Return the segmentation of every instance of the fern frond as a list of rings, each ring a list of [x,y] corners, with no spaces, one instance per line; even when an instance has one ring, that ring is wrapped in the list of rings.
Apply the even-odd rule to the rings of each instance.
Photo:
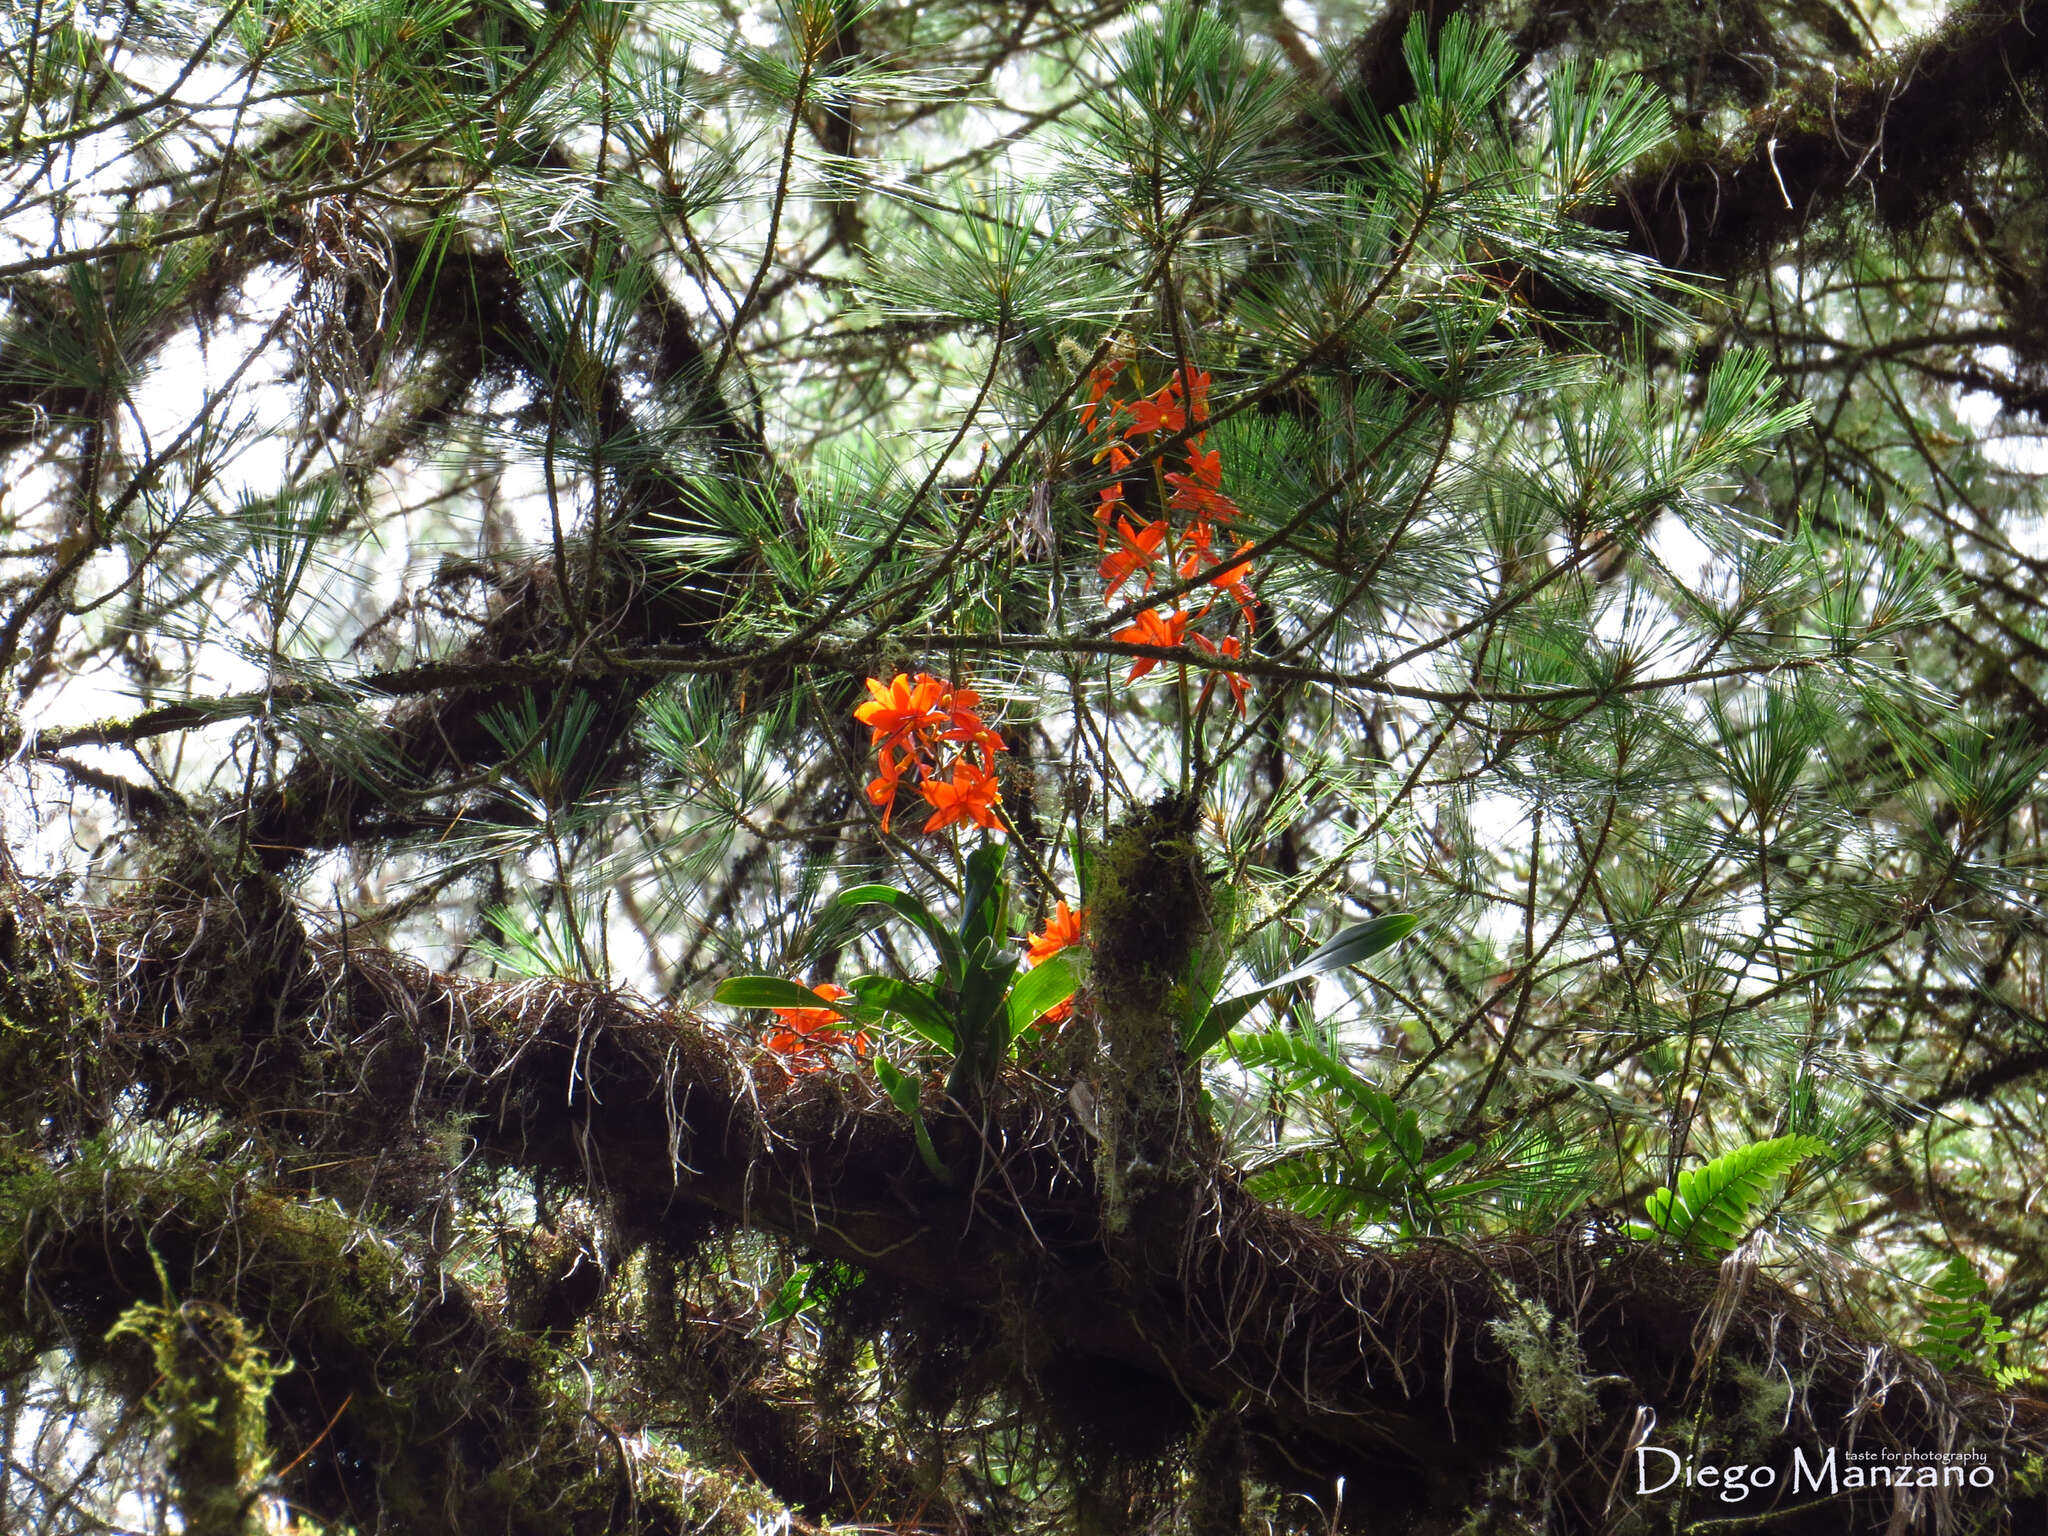
[[[1649,1222],[1630,1224],[1630,1235],[1645,1241],[1661,1238],[1678,1244],[1697,1257],[1717,1258],[1734,1251],[1754,1225],[1754,1215],[1773,1182],[1805,1158],[1829,1154],[1829,1145],[1812,1136],[1788,1135],[1752,1143],[1680,1174],[1676,1189],[1667,1186],[1652,1193],[1646,1201]]]
[[[1419,1169],[1424,1143],[1416,1112],[1396,1104],[1392,1097],[1353,1072],[1338,1056],[1303,1037],[1290,1033],[1276,1032],[1233,1037],[1232,1054],[1241,1065],[1269,1074],[1278,1085],[1292,1089],[1307,1086],[1329,1094],[1372,1135],[1397,1153],[1413,1171]]]
[[[1968,1259],[1956,1254],[1931,1282],[1923,1305],[1924,1322],[1914,1348],[1943,1370],[1978,1367],[2003,1385],[2006,1378],[2014,1379],[2027,1373],[1998,1364],[1993,1352],[2014,1340],[2014,1335],[1984,1301],[1988,1286]]]

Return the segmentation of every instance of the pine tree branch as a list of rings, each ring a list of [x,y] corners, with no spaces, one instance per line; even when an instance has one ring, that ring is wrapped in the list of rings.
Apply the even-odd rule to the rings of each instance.
[[[490,982],[439,974],[387,951],[337,940],[306,942],[260,881],[194,885],[189,877],[114,922],[57,921],[16,894],[22,943],[62,952],[67,971],[96,974],[109,1021],[48,1017],[43,1037],[92,1053],[81,1079],[110,1104],[140,1086],[157,1105],[202,1104],[264,1124],[316,1157],[427,1155],[439,1126],[460,1122],[482,1159],[581,1187],[634,1228],[689,1243],[703,1211],[854,1265],[916,1306],[1004,1319],[1010,1389],[1026,1396],[1053,1353],[1115,1379],[1152,1381],[1207,1407],[1242,1404],[1253,1436],[1280,1437],[1312,1486],[1342,1474],[1359,1494],[1402,1510],[1431,1482],[1475,1478],[1520,1442],[1518,1366],[1486,1329],[1519,1294],[1564,1319],[1597,1387],[1567,1486],[1596,1509],[1618,1471],[1621,1444],[1591,1426],[1628,1423],[1631,1400],[1677,1411],[1662,1384],[1687,1377],[1696,1327],[1717,1302],[1718,1274],[1582,1224],[1539,1236],[1389,1249],[1352,1244],[1249,1196],[1225,1168],[1202,1178],[1176,1271],[1134,1282],[1105,1247],[1088,1142],[1062,1094],[1010,1077],[978,1127],[927,1099],[935,1134],[978,1142],[983,1173],[972,1189],[939,1188],[923,1172],[908,1125],[866,1075],[818,1074],[796,1080],[726,1032],[613,991],[567,981]],[[1759,1279],[1726,1317],[1720,1355],[1769,1374],[1784,1350],[1802,1362],[1785,1422],[1757,1453],[1784,1462],[1793,1446],[1825,1445],[1853,1417],[1859,1437],[1904,1448],[1972,1441],[2013,1457],[2048,1447],[2048,1403],[1968,1385],[1835,1327],[1787,1292]],[[1815,1517],[1786,1515],[1785,1532],[1838,1531],[1861,1507],[1847,1492]],[[173,1007],[181,1022],[175,1046],[160,1025]]]
[[[1740,131],[1717,143],[1682,143],[1671,155],[1638,170],[1595,222],[1626,234],[1634,248],[1682,270],[1729,277],[1751,270],[1780,246],[1864,200],[1887,229],[1905,229],[1954,198],[1957,174],[2005,132],[2048,71],[2048,8],[2009,1],[1987,7],[1959,8],[1942,27],[1861,69],[1825,72],[1803,81],[1755,112]]]
[[[270,1394],[271,1458],[293,1503],[338,1527],[376,1510],[403,1529],[437,1529],[458,1536],[568,1536],[629,1529],[651,1536],[737,1536],[759,1530],[746,1516],[766,1513],[798,1533],[817,1529],[776,1506],[764,1491],[650,1448],[634,1456],[609,1420],[566,1399],[550,1382],[546,1351],[481,1307],[458,1280],[367,1238],[323,1202],[279,1198],[255,1169],[217,1166],[197,1157],[173,1179],[154,1168],[85,1163],[52,1172],[0,1212],[0,1284],[12,1301],[4,1326],[12,1338],[73,1351],[83,1364],[127,1364],[107,1332],[133,1303],[163,1301],[221,1305],[248,1323],[271,1362],[291,1364]]]

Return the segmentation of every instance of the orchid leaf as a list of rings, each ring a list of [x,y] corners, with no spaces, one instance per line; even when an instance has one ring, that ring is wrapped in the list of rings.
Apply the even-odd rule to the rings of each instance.
[[[897,1021],[911,1032],[950,1053],[956,1049],[956,1036],[952,1021],[935,998],[923,987],[891,977],[865,974],[853,979],[847,984],[862,1006],[863,1015],[872,1011],[880,1022]]]
[[[1299,965],[1267,984],[1269,991],[1309,979],[1340,968],[1358,964],[1387,949],[1416,929],[1420,920],[1410,913],[1384,915],[1345,929],[1314,951]]]
[[[879,883],[856,886],[841,892],[835,902],[840,907],[871,905],[883,907],[912,922],[935,947],[949,984],[957,988],[962,982],[964,963],[960,941],[915,896],[897,887]]]
[[[959,995],[959,1009],[956,1025],[957,1052],[947,1091],[964,1102],[974,1102],[996,1076],[1009,1046],[1005,1001],[1019,960],[1016,955],[996,950],[992,944],[979,945],[966,967]]]
[[[920,1158],[940,1183],[949,1186],[954,1182],[953,1176],[939,1156],[933,1143],[922,1111],[918,1081],[899,1070],[884,1058],[877,1055],[874,1065],[878,1081],[893,1104],[909,1119]]]
[[[1017,981],[1010,990],[1006,1000],[1009,1039],[1013,1041],[1048,1011],[1071,998],[1079,986],[1080,977],[1070,949],[1053,954]]]
[[[974,851],[966,860],[960,940],[962,950],[971,955],[979,944],[1004,937],[1007,930],[1007,887],[1001,876],[1005,852],[1001,844],[989,842]]]
[[[1349,927],[1311,953],[1301,964],[1253,991],[1213,1004],[1199,1020],[1190,1024],[1183,1037],[1183,1048],[1188,1058],[1198,1060],[1230,1034],[1254,1006],[1277,991],[1342,967],[1357,964],[1388,948],[1415,930],[1420,920],[1411,914],[1388,914]]]
[[[713,993],[713,1001],[739,1008],[828,1008],[850,1016],[856,1011],[846,1000],[834,1001],[823,997],[802,984],[782,978],[767,976],[743,976],[730,978],[720,984]]]

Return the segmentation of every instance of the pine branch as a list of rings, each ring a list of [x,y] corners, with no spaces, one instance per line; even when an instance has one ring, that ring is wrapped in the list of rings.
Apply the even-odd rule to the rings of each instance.
[[[1679,269],[1728,277],[1748,272],[1787,242],[1853,206],[1870,205],[1885,228],[1902,231],[1954,197],[1957,174],[2027,111],[2026,93],[2048,74],[2048,11],[2028,0],[1959,10],[1936,31],[1854,71],[1827,71],[1802,81],[1753,113],[1746,127],[1722,142],[1688,146],[1639,170],[1595,222],[1626,234],[1635,248]]]
[[[1226,1170],[1201,1179],[1178,1270],[1132,1291],[1102,1245],[1084,1135],[1066,1102],[1015,1079],[992,1101],[984,1131],[988,1174],[974,1191],[939,1187],[923,1177],[906,1122],[867,1078],[817,1075],[793,1082],[724,1031],[607,989],[567,982],[490,983],[440,974],[371,946],[288,940],[292,922],[247,882],[195,909],[185,886],[159,888],[155,913],[117,925],[61,919],[14,895],[24,942],[100,975],[111,1022],[50,1014],[43,1035],[94,1052],[82,1085],[150,1084],[153,1102],[205,1103],[261,1121],[323,1159],[429,1148],[437,1125],[460,1119],[481,1158],[583,1188],[639,1231],[671,1232],[685,1249],[702,1210],[847,1262],[920,1305],[996,1313],[1103,1370],[1165,1380],[1202,1403],[1241,1405],[1260,1434],[1285,1434],[1312,1487],[1340,1474],[1391,1509],[1406,1507],[1418,1476],[1468,1477],[1514,1445],[1512,1365],[1479,1344],[1508,1284],[1569,1320],[1592,1371],[1650,1385],[1683,1378],[1696,1325],[1716,1300],[1716,1273],[1574,1225],[1547,1236],[1399,1250],[1357,1249],[1248,1196]],[[1757,1454],[1778,1456],[1854,1411],[1868,1434],[1905,1447],[1970,1436],[2012,1455],[2048,1448],[2048,1407],[1943,1382],[1906,1356],[1878,1355],[1916,1385],[1869,1397],[1871,1348],[1760,1280],[1733,1315],[1721,1355],[1765,1370],[1783,1348],[1803,1361],[1786,1429]],[[157,1020],[176,997],[190,1046],[216,1039],[223,1048],[167,1057]],[[1848,1495],[1815,1524],[1789,1516],[1784,1531],[1834,1531],[1857,1506]],[[1594,1454],[1574,1478],[1596,1502],[1616,1469]],[[234,1022],[249,995],[287,1000]]]

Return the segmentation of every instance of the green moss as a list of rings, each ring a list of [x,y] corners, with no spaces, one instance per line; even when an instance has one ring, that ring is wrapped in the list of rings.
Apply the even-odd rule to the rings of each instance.
[[[638,1496],[642,1504],[643,1529],[681,1528],[701,1536],[757,1536],[758,1532],[788,1528],[788,1511],[759,1485],[729,1477],[693,1464],[677,1448],[656,1442],[648,1444],[640,1469]]]
[[[1740,1455],[1760,1455],[1780,1440],[1793,1396],[1793,1384],[1782,1369],[1763,1370],[1738,1355],[1728,1355],[1718,1361],[1720,1380],[1734,1396],[1734,1412],[1725,1416],[1720,1426],[1732,1451]]]
[[[33,1350],[66,1347],[124,1396],[149,1399],[167,1428],[190,1530],[239,1534],[237,1506],[264,1460],[255,1427],[266,1395],[283,1444],[321,1446],[298,1470],[296,1490],[316,1509],[376,1505],[400,1528],[541,1535],[605,1527],[619,1488],[617,1465],[593,1459],[579,1402],[583,1379],[559,1349],[499,1329],[475,1301],[332,1207],[251,1188],[269,1169],[208,1157],[203,1133],[160,1142],[143,1162],[103,1135],[60,1168],[19,1147],[0,1147],[0,1288],[61,1299],[62,1312],[14,1316],[0,1341],[0,1354],[31,1359]],[[169,1374],[150,1352],[189,1344],[202,1352]],[[463,1491],[459,1517],[450,1524],[450,1489]],[[232,1310],[210,1299],[233,1295]]]
[[[1091,866],[1095,975],[1102,984],[1116,986],[1127,999],[1156,1007],[1165,1002],[1167,991],[1182,981],[1189,955],[1209,926],[1211,897],[1198,860],[1195,807],[1169,796],[1140,811],[1116,829]]]
[[[1137,813],[1116,829],[1094,863],[1089,894],[1094,942],[1090,995],[1097,1047],[1091,1067],[1099,1149],[1096,1165],[1106,1227],[1114,1239],[1131,1244],[1125,1260],[1141,1269],[1169,1269],[1179,1242],[1187,1193],[1199,1171],[1200,1125],[1197,1085],[1181,1054],[1182,990],[1195,947],[1210,928],[1212,897],[1197,854],[1195,808],[1170,796]]]
[[[75,956],[91,957],[94,946],[91,934],[69,932],[64,922],[16,887],[0,891],[0,1123],[21,1129],[52,1122],[76,1132],[92,1110],[90,1086],[96,1076],[94,1043],[102,1034],[108,1019],[97,990],[77,973]]]
[[[290,1367],[274,1365],[239,1315],[206,1301],[172,1302],[167,1281],[164,1302],[133,1304],[105,1335],[109,1344],[133,1336],[150,1350],[157,1379],[144,1404],[167,1432],[169,1443],[167,1462],[187,1536],[242,1536],[258,1527],[254,1518],[258,1494],[272,1464],[267,1450],[266,1407],[274,1382]]]

